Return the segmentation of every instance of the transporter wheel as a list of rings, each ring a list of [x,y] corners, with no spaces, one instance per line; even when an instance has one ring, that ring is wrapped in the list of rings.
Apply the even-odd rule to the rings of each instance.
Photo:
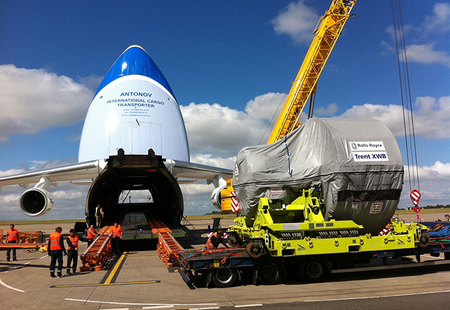
[[[247,252],[250,256],[254,258],[258,258],[263,254],[264,248],[258,243],[252,242],[248,244],[246,248]]]
[[[280,282],[282,278],[281,270],[279,266],[277,265],[265,265],[258,268],[258,278],[262,284],[269,285],[271,285],[276,284]]]
[[[303,267],[303,278],[308,282],[318,282],[324,279],[325,277],[328,273],[328,269],[325,263],[324,262],[314,261],[309,261],[311,262],[306,262]]]
[[[220,268],[216,270],[215,270],[212,275],[212,281],[216,287],[222,288],[226,287],[230,287],[234,285],[238,279],[238,275],[236,269],[232,268]]]
[[[236,232],[230,232],[226,235],[228,235],[228,242],[230,246],[242,245],[242,240]]]
[[[421,235],[419,245],[422,247],[427,247],[429,245],[429,241],[430,235],[428,232],[426,232]]]

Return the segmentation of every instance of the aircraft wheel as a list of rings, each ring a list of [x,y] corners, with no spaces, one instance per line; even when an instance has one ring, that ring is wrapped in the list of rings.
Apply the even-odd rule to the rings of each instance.
[[[271,285],[276,284],[280,282],[282,277],[280,267],[277,265],[265,265],[258,268],[258,277],[261,282],[262,283],[266,285]]]
[[[303,267],[303,275],[304,279],[308,282],[318,282],[322,280],[327,275],[328,271],[327,266],[322,262],[316,261],[312,261],[310,262],[306,262]]]
[[[216,270],[215,270],[212,275],[212,281],[216,287],[222,288],[226,287],[230,287],[234,285],[237,280],[238,276],[236,269],[232,268],[220,268]]]
[[[255,258],[259,258],[263,253],[263,247],[258,243],[252,242],[248,244],[246,248],[247,252],[251,257]]]

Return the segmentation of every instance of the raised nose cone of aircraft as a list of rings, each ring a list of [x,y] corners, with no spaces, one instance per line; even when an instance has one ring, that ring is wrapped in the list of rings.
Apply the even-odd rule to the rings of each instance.
[[[127,155],[146,155],[151,148],[158,155],[167,158],[183,161],[189,161],[189,154],[186,131],[180,108],[166,79],[155,63],[142,47],[134,45],[125,50],[113,64],[105,76],[97,91],[88,110],[84,124],[81,138],[78,157],[80,162],[85,162],[93,160],[103,160],[112,155],[117,155],[118,149],[123,149]]]
[[[154,80],[160,84],[175,97],[168,82],[156,64],[144,49],[141,46],[133,45],[128,47],[115,62],[105,76],[96,93],[100,92],[106,85],[119,78],[130,75],[139,75],[146,76]]]

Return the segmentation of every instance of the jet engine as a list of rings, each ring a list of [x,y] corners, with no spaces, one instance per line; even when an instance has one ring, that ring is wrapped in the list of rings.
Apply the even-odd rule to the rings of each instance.
[[[215,208],[221,211],[222,211],[222,203],[221,190],[226,188],[226,185],[222,185],[224,186],[219,186],[214,189],[211,195],[211,202]]]
[[[21,210],[25,215],[33,217],[39,216],[43,215],[47,213],[52,209],[54,201],[47,190],[38,188],[33,188],[25,191],[20,198],[19,206]]]

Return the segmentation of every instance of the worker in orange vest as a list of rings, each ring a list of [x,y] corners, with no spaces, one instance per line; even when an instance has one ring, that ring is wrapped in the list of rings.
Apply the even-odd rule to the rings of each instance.
[[[222,244],[226,247],[228,247],[228,245],[224,242],[223,238],[224,232],[221,228],[217,232],[210,235],[206,243],[206,250],[215,249],[220,245],[218,244]]]
[[[67,246],[68,253],[67,266],[67,274],[70,275],[71,273],[71,267],[73,273],[76,273],[78,256],[78,248],[79,238],[77,234],[76,236],[76,232],[73,228],[68,232],[70,233],[66,241],[67,241],[68,248]]]
[[[112,237],[111,244],[113,252],[118,253],[119,249],[120,241],[121,236],[122,238],[122,230],[121,226],[117,223],[115,223],[112,232]]]
[[[18,231],[13,227],[15,227],[13,223],[12,225],[11,223],[10,228],[7,232],[7,234],[6,239],[7,243],[18,243]],[[7,251],[6,255],[7,261],[10,261],[11,256],[10,258],[11,249],[7,249]],[[17,261],[16,252],[16,248],[12,249],[13,253],[13,261]]]
[[[87,231],[88,247],[93,241],[95,236],[97,236],[97,234],[94,228],[94,225],[91,225]]]
[[[62,228],[58,226],[55,228],[55,232],[50,235],[48,245],[48,255],[51,256],[50,271],[50,275],[53,279],[55,276],[55,272],[56,262],[58,262],[58,271],[57,276],[58,278],[62,276],[63,260],[63,252],[66,256],[67,254],[66,250],[64,246],[62,234]]]

